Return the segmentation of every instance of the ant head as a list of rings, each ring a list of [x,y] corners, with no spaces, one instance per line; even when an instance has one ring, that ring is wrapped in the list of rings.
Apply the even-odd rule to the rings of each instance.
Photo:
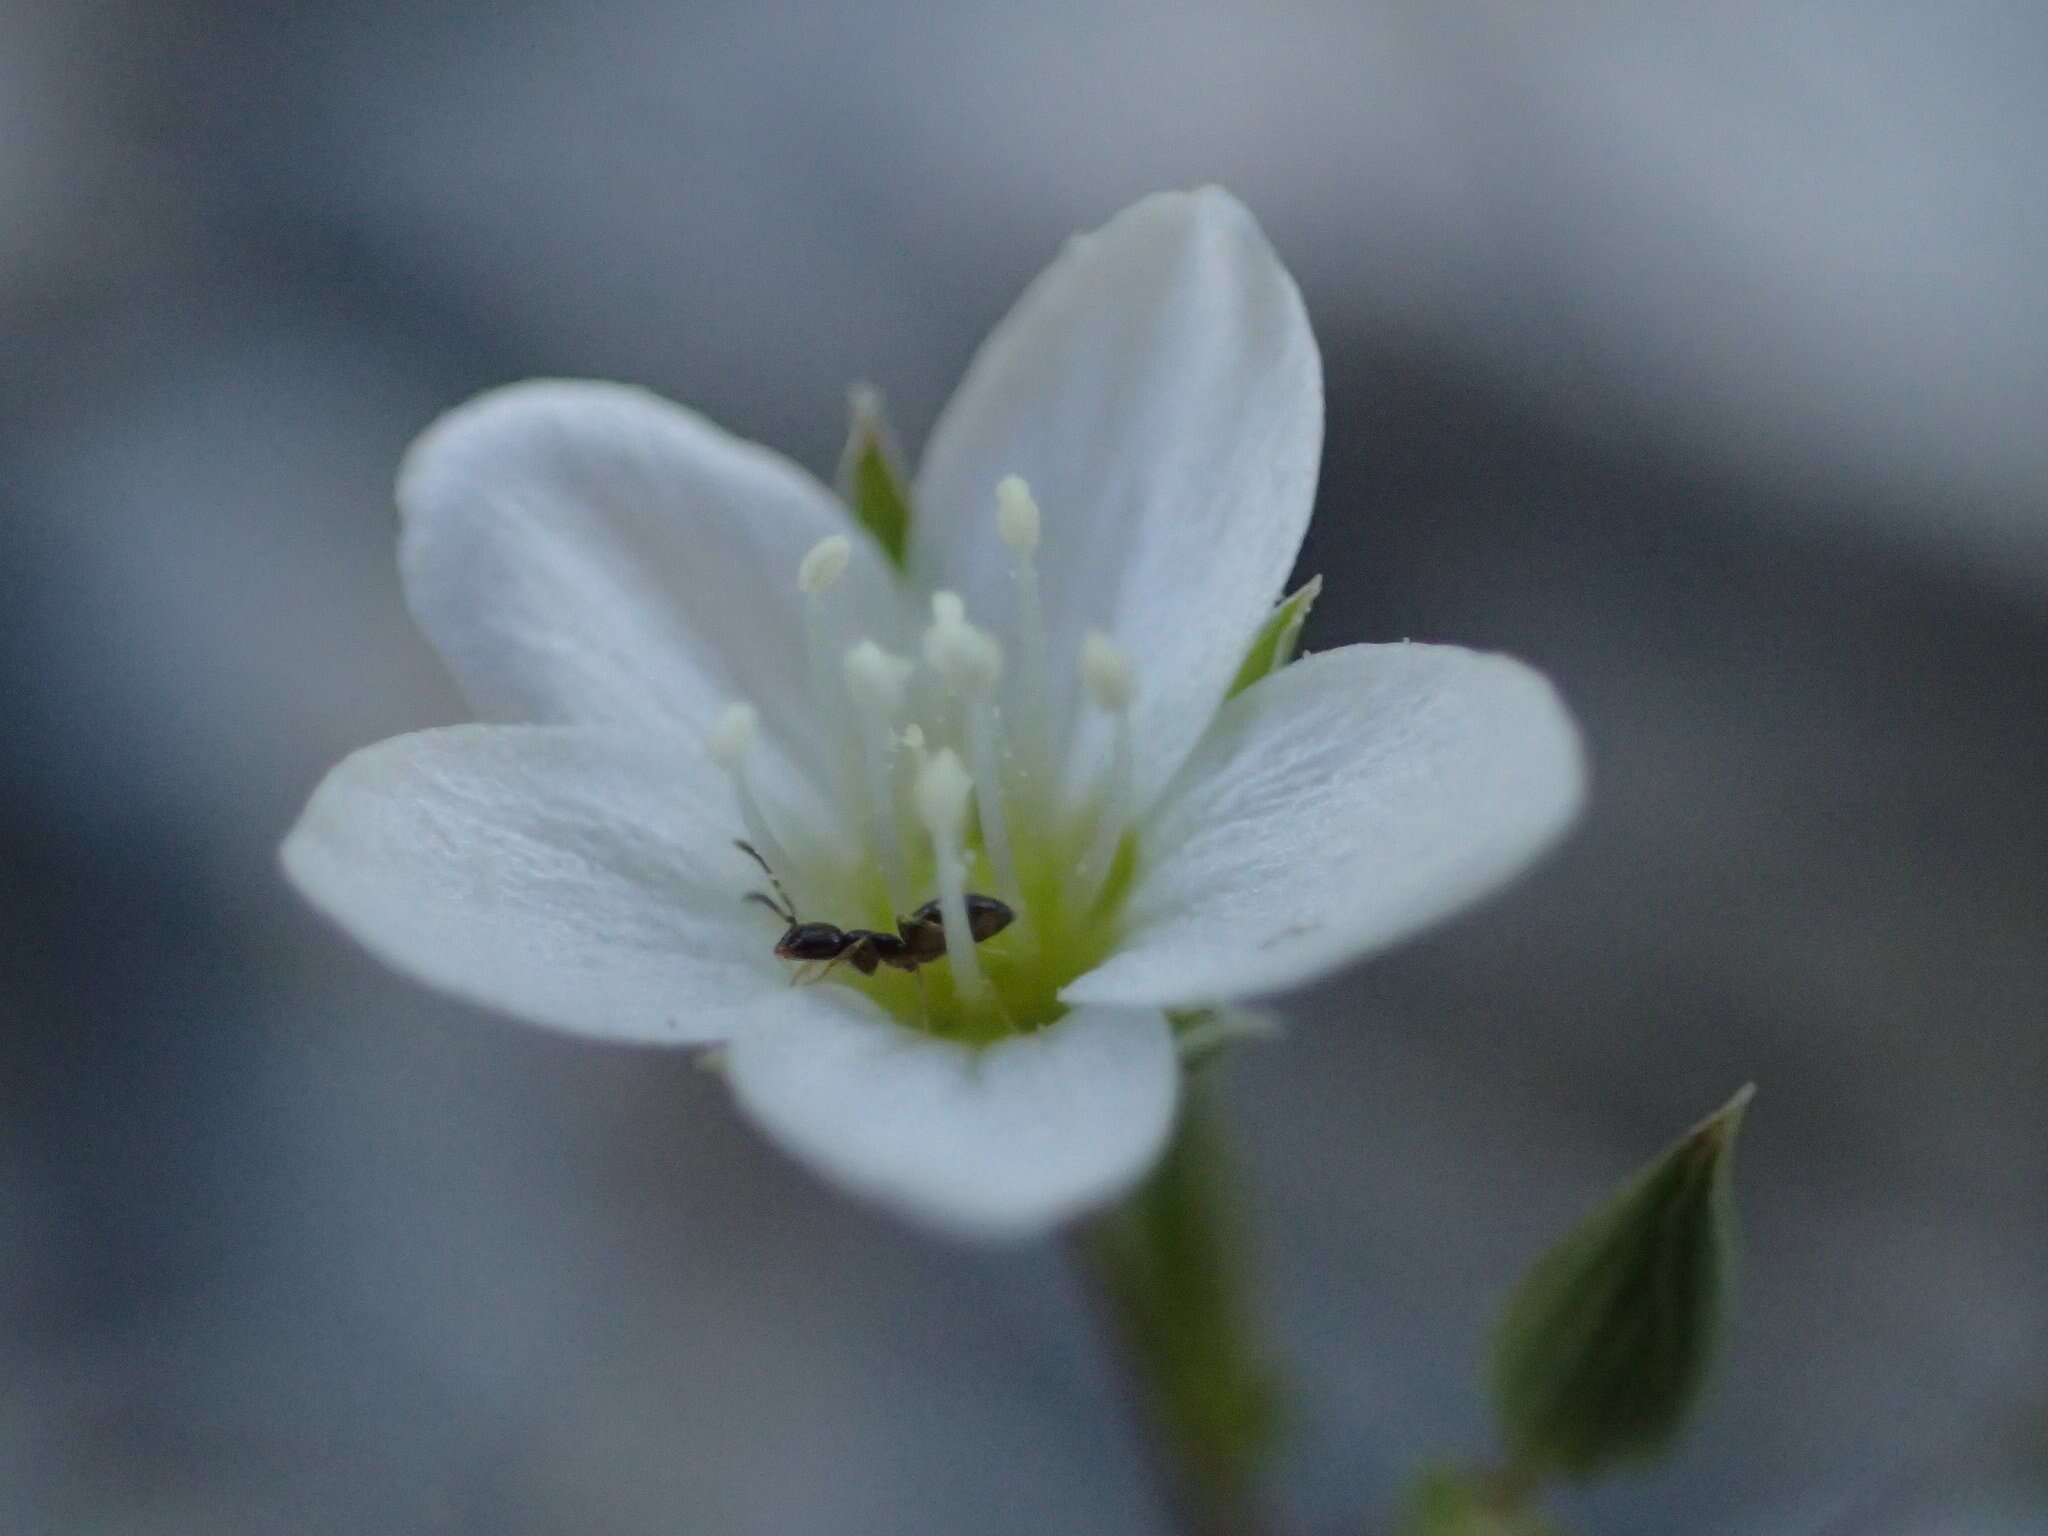
[[[776,945],[775,954],[784,960],[807,961],[832,960],[848,948],[848,938],[843,930],[829,923],[813,922],[793,924]]]

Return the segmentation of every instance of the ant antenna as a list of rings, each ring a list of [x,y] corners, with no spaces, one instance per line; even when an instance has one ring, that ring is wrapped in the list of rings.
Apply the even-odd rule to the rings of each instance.
[[[743,899],[762,904],[793,927],[798,922],[793,902],[764,857],[752,844],[744,840],[735,840],[734,846],[747,854],[760,866],[780,900],[780,905],[762,892],[751,892]]]
[[[793,926],[797,923],[794,914],[764,893],[756,891],[747,893],[742,901],[757,903],[767,908],[783,921]]]

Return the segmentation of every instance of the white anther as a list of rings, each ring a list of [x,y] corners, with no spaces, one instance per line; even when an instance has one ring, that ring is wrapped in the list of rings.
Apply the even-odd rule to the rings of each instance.
[[[1002,652],[996,640],[961,617],[942,617],[928,628],[922,641],[925,660],[951,690],[973,699],[986,699],[993,694],[1002,672]]]
[[[1135,692],[1135,678],[1130,663],[1113,641],[1103,631],[1091,630],[1084,636],[1080,650],[1080,669],[1084,685],[1096,706],[1108,713],[1119,715],[1129,710]]]
[[[1005,546],[1018,556],[1028,556],[1035,552],[1041,537],[1041,517],[1040,510],[1026,482],[1020,476],[1010,475],[1001,480],[996,488],[998,532]]]
[[[844,535],[836,534],[823,538],[810,549],[800,564],[798,574],[799,587],[806,596],[817,597],[828,589],[846,572],[852,553],[851,541]]]
[[[931,755],[928,749],[925,734],[920,726],[914,723],[905,727],[898,739],[912,766],[913,775],[920,774],[930,761]]]
[[[727,707],[710,733],[707,744],[709,753],[719,767],[730,770],[736,767],[755,736],[758,725],[758,713],[751,705],[737,701]]]
[[[855,702],[864,710],[883,717],[892,717],[900,711],[913,667],[908,660],[892,655],[871,640],[864,639],[846,653],[842,664],[847,687]]]
[[[934,623],[941,625],[958,625],[966,622],[964,602],[957,592],[942,589],[933,592],[930,599]]]

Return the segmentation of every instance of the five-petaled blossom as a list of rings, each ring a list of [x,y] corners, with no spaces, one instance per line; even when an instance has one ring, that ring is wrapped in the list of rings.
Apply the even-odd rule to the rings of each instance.
[[[395,738],[352,755],[321,784],[282,852],[297,887],[376,954],[422,981],[536,1024],[616,1041],[723,1046],[736,1102],[769,1136],[831,1180],[934,1227],[984,1238],[1035,1233],[1119,1196],[1146,1172],[1169,1134],[1181,1077],[1174,1022],[1189,1012],[1290,988],[1410,934],[1505,882],[1562,830],[1582,794],[1578,738],[1547,682],[1515,660],[1441,645],[1353,645],[1309,656],[1233,690],[1294,562],[1314,497],[1322,433],[1321,365],[1297,289],[1245,209],[1213,190],[1150,197],[1066,249],[989,338],[930,435],[900,568],[831,491],[788,462],[645,392],[593,381],[521,383],[461,406],[425,432],[400,470],[401,568],[412,611],[486,721]],[[1007,903],[1013,923],[913,970],[840,964],[802,987],[774,951],[786,923],[748,893],[776,894],[740,840],[756,847],[801,919],[882,932],[933,899],[957,936],[971,892]]]

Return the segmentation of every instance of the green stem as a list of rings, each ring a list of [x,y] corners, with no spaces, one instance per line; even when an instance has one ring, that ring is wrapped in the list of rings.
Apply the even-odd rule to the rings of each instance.
[[[1266,1354],[1252,1339],[1236,1212],[1231,1201],[1220,1113],[1205,1072],[1191,1075],[1173,1139],[1154,1173],[1127,1201],[1078,1233],[1074,1252],[1118,1343],[1135,1409],[1149,1434],[1159,1472],[1180,1527],[1189,1536],[1256,1536],[1270,1529],[1261,1511],[1259,1475],[1277,1429],[1275,1381]]]

